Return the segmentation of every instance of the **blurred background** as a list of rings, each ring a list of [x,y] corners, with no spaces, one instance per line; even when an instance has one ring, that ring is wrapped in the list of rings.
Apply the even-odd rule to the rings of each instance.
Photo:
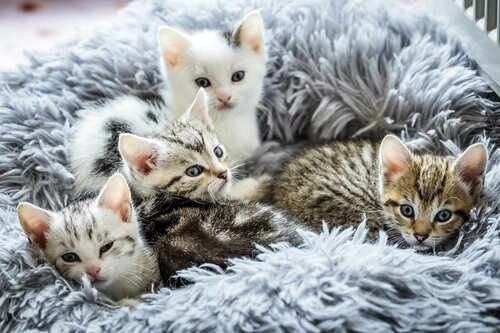
[[[0,0],[0,70],[10,69],[18,64],[28,62],[23,53],[23,51],[48,51],[56,45],[69,37],[76,31],[82,31],[94,28],[111,20],[118,10],[132,0]]]

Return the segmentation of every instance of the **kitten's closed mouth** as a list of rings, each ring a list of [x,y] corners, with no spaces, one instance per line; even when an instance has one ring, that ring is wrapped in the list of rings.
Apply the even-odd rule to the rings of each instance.
[[[234,105],[229,103],[223,103],[225,104],[221,104],[218,106],[218,110],[221,111],[226,110],[230,110],[234,108]]]

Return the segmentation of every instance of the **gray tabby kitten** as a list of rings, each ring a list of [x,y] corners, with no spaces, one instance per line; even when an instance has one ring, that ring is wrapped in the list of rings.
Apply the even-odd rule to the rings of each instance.
[[[358,226],[365,215],[370,232],[368,236],[375,237],[380,229],[388,229],[389,236],[401,245],[409,245],[418,250],[428,250],[442,244],[456,233],[468,219],[470,210],[482,190],[487,159],[487,151],[484,145],[480,143],[471,146],[455,159],[427,154],[419,155],[413,153],[395,136],[388,134],[381,143],[369,141],[357,141],[335,142],[306,149],[288,162],[274,178],[269,177],[259,192],[262,201],[285,211],[317,230],[321,230],[322,221],[326,221],[330,226]]]
[[[176,120],[161,122],[147,126],[140,121],[134,122],[111,118],[104,128],[92,129],[95,133],[95,140],[84,130],[85,124],[91,126],[92,115],[87,118],[76,133],[73,143],[82,142],[82,137],[89,137],[87,146],[74,145],[71,150],[71,164],[75,177],[75,190],[78,194],[95,193],[100,190],[110,175],[116,172],[122,173],[126,178],[132,191],[134,203],[138,203],[157,189],[195,200],[212,201],[224,196],[230,191],[232,174],[227,162],[228,154],[216,135],[208,113],[206,97],[204,92],[201,88],[194,101],[181,118]],[[101,141],[107,141],[104,151],[96,153],[95,149],[102,149]],[[103,156],[95,161],[94,156]]]
[[[170,286],[179,286],[186,282],[172,278],[176,271],[205,263],[210,263],[225,267],[229,258],[245,256],[251,258],[255,251],[255,244],[266,245],[278,242],[288,242],[295,246],[301,244],[302,239],[296,230],[310,230],[288,215],[270,206],[243,201],[223,201],[216,204],[210,203],[201,203],[183,199],[172,200],[164,198],[161,192],[146,201],[151,203],[148,209],[141,210],[148,214],[141,218],[143,229],[143,236],[158,258],[160,274],[164,283]]]
[[[21,226],[31,241],[41,249],[48,260],[65,279],[78,281],[86,275],[94,287],[117,301],[125,298],[134,297],[151,290],[153,284],[159,281],[157,264],[152,252],[146,246],[139,233],[139,227],[127,184],[121,175],[117,174],[110,178],[97,198],[74,203],[59,211],[51,212],[27,203],[21,203],[18,207],[18,214]]]

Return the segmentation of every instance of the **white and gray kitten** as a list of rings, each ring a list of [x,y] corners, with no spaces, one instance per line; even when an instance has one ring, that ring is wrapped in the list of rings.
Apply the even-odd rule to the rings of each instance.
[[[138,223],[132,205],[130,192],[125,180],[121,175],[117,174],[110,178],[97,198],[74,203],[59,211],[51,212],[27,203],[19,203],[18,214],[22,228],[32,242],[40,248],[48,260],[65,279],[78,281],[85,275],[95,288],[117,301],[126,298],[131,298],[151,290],[152,285],[159,281],[159,276],[156,258],[146,246],[139,233]]]
[[[156,190],[168,192],[173,195],[195,200],[212,201],[224,196],[230,191],[232,174],[227,162],[228,154],[215,133],[208,112],[205,94],[201,88],[194,101],[179,119],[157,126],[152,126],[149,133],[138,132],[144,136],[142,137],[133,131],[138,128],[134,123],[109,120],[102,132],[108,135],[99,139],[107,142],[101,153],[103,158],[91,159],[95,152],[91,150],[99,144],[90,142],[88,147],[78,147],[75,143],[84,140],[77,131],[72,150],[71,164],[75,177],[75,189],[78,194],[95,193],[101,188],[112,173],[119,172],[124,175],[133,193],[134,203],[139,203],[142,199]]]
[[[231,159],[242,161],[248,159],[260,144],[256,108],[261,96],[263,81],[266,71],[266,60],[267,56],[264,38],[264,28],[260,13],[253,12],[248,15],[231,31],[204,31],[187,34],[168,27],[162,27],[159,31],[159,42],[167,75],[169,107],[176,116],[181,115],[190,103],[200,87],[205,89],[209,97],[209,108],[216,132],[223,143],[228,149]]]

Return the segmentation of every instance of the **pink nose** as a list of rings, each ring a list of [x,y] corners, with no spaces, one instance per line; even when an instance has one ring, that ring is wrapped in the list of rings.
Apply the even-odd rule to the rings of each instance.
[[[217,99],[222,103],[228,103],[231,98],[231,96],[226,94],[220,94],[222,95],[218,95]]]
[[[95,279],[96,277],[97,279],[98,274],[100,271],[101,267],[98,265],[94,265],[86,267],[86,273],[91,277]]]

